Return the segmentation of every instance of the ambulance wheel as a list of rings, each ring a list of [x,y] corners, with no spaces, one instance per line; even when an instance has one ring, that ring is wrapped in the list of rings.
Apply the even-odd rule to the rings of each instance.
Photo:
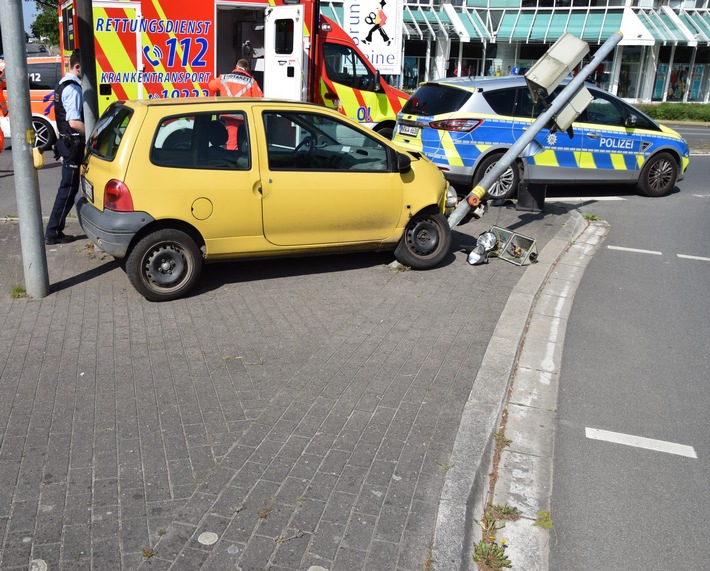
[[[200,275],[203,261],[200,249],[194,240],[185,232],[175,229],[161,229],[145,236],[134,246],[126,260],[126,271],[130,282],[137,291],[149,301],[166,301],[176,299],[186,294],[196,283]]]
[[[396,258],[400,263],[413,269],[420,270],[432,268],[441,262],[448,253],[451,245],[451,230],[445,216],[439,212],[433,213],[421,213],[409,220],[402,237],[394,253]]]
[[[54,129],[48,121],[40,117],[32,117],[32,123],[35,134],[35,147],[43,147],[47,149],[51,148],[56,141],[56,137]]]
[[[675,185],[677,179],[679,167],[674,158],[669,153],[660,153],[651,157],[645,164],[642,170],[638,183],[637,188],[640,193],[650,197],[659,197],[664,196],[671,192]]]
[[[487,198],[498,199],[506,199],[515,197],[518,191],[520,180],[517,165],[514,163],[502,174],[486,194]],[[503,155],[503,153],[499,153],[490,155],[483,160],[477,169],[473,179],[474,188],[497,163]]]

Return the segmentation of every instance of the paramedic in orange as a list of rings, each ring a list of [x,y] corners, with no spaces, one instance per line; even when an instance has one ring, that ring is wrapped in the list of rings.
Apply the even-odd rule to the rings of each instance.
[[[4,73],[4,70],[0,72],[0,116],[8,116],[8,105],[4,95],[4,91],[6,88]],[[5,138],[1,128],[0,131],[0,153],[3,151]]]
[[[236,68],[230,74],[223,74],[209,82],[208,87],[209,91],[216,95],[235,97],[263,97],[263,93],[257,82],[250,74],[248,70],[249,64],[246,59],[239,59],[236,64]],[[228,150],[235,150],[238,148],[237,141],[237,131],[241,120],[232,119],[228,117],[223,117],[229,136],[226,146]]]

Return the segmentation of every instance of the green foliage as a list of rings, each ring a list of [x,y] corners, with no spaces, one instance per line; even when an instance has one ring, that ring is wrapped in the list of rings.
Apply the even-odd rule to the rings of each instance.
[[[512,568],[512,564],[505,551],[505,545],[500,545],[494,542],[487,542],[482,540],[475,544],[473,558],[474,562],[484,565],[486,569],[497,570],[504,568]]]
[[[34,21],[29,26],[35,38],[45,37],[49,37],[48,45],[59,45],[59,35],[58,8],[56,3],[50,3],[39,1],[35,1],[36,6],[38,11]]]
[[[542,511],[538,511],[536,521],[531,525],[541,527],[545,529],[550,529],[554,528],[551,512],[540,510]]]
[[[634,104],[637,108],[658,121],[689,121],[710,122],[710,105],[699,103],[664,102],[656,104]]]

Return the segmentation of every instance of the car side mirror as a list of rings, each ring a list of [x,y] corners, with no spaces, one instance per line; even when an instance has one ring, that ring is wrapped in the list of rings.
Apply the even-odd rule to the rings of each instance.
[[[370,88],[371,91],[377,92],[382,91],[381,86],[381,75],[379,70],[376,70],[374,80]]]
[[[407,154],[399,152],[397,154],[398,165],[398,169],[400,173],[405,173],[411,171],[411,157]]]
[[[625,122],[625,126],[628,127],[635,128],[637,123],[637,116],[632,114],[626,117]]]

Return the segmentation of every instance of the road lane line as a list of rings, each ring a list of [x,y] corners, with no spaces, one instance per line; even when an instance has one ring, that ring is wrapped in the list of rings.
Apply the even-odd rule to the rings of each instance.
[[[586,427],[585,430],[587,438],[635,447],[698,459],[696,453],[693,447],[676,443],[620,433]]]
[[[613,250],[625,251],[629,252],[649,254],[658,255],[662,255],[662,252],[658,251],[647,250],[624,247],[614,246],[608,245],[607,248]]]
[[[695,260],[706,261],[710,261],[710,258],[706,257],[696,256],[691,255],[677,254],[679,258]]]
[[[546,197],[545,202],[589,202],[612,201],[625,201],[627,198],[616,196],[610,196],[606,197],[600,196],[590,196],[586,197]]]

